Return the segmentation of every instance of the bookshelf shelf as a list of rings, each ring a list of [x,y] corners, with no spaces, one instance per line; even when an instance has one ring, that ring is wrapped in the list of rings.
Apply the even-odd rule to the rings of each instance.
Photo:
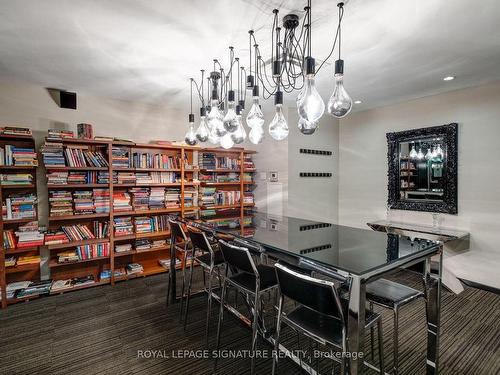
[[[36,246],[37,247],[27,247],[21,248],[7,249],[6,252],[7,255],[24,253],[28,252],[32,252],[37,251],[40,249]]]
[[[120,216],[132,216],[143,215],[147,216],[154,215],[169,213],[177,212],[181,211],[181,207],[172,207],[174,208],[157,209],[149,210],[127,211],[115,211],[114,214],[115,217]]]
[[[76,286],[69,288],[59,290],[55,291],[51,291],[50,294],[51,295],[63,294],[63,293],[75,291],[93,287],[105,285],[110,284],[110,280],[108,279],[104,279],[106,280],[103,280],[92,283]]]
[[[39,270],[41,264],[38,263],[34,264],[18,265],[10,267],[6,267],[6,274],[10,274],[24,272],[36,270]]]
[[[56,250],[69,248],[86,245],[87,245],[110,242],[110,238],[104,238],[100,239],[90,239],[78,241],[74,241],[66,243],[60,244],[54,244],[46,245],[49,251],[50,250]]]
[[[108,171],[109,167],[70,167],[64,166],[66,167],[58,166],[45,166],[46,170],[61,171]]]
[[[36,187],[36,185],[34,184],[12,184],[10,185],[1,185],[2,189],[32,189]]]
[[[99,188],[105,188],[109,187],[109,184],[49,184],[47,185],[48,189],[80,189]]]
[[[107,260],[111,260],[110,259],[109,255],[104,257],[96,257],[77,261],[65,262],[58,263],[56,259],[51,259],[49,262],[49,268],[61,267],[80,264],[85,263],[97,261]]]
[[[0,170],[36,170],[37,166],[27,166],[16,165],[12,166],[0,166]]]
[[[125,252],[115,252],[114,256],[116,257],[120,257],[132,255],[147,253],[159,251],[163,251],[170,250],[170,245],[166,246],[164,246],[152,248],[144,250],[133,250]]]
[[[63,221],[76,220],[80,220],[84,221],[90,219],[102,218],[106,218],[109,217],[109,213],[100,213],[98,214],[74,215],[49,216],[49,222]]]
[[[17,224],[28,223],[32,221],[36,221],[37,219],[37,217],[29,217],[31,218],[13,219],[9,219],[3,220],[4,225],[9,224]]]

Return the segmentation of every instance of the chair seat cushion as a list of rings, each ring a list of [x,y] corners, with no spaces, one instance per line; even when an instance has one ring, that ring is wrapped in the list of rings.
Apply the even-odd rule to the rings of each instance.
[[[277,285],[277,280],[276,273],[274,267],[265,265],[257,265],[256,267],[259,274],[260,280],[260,291]],[[256,280],[255,275],[248,273],[242,272],[237,274],[230,277],[233,282],[239,285],[249,291],[254,292],[256,285]]]
[[[369,301],[391,308],[411,301],[419,297],[424,296],[422,292],[407,286],[385,279],[378,279],[378,280],[368,283],[366,287],[366,297]]]
[[[303,306],[299,306],[286,316],[288,320],[295,325],[304,329],[322,340],[336,345],[341,347],[342,341],[342,325],[340,319],[328,316],[312,310]],[[378,319],[379,319],[381,315],[365,310],[365,326],[368,327]]]
[[[196,261],[197,261],[204,264],[208,266],[210,266],[210,253],[203,253],[205,254],[195,257]],[[221,251],[214,251],[214,266],[220,265],[220,264],[224,263],[224,259]]]

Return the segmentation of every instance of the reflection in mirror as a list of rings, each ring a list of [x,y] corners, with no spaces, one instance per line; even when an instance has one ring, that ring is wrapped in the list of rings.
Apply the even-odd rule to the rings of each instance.
[[[405,200],[417,200],[442,201],[444,193],[444,174],[446,166],[446,146],[441,137],[436,137],[403,142],[399,143],[399,166],[400,188],[400,199]]]
[[[457,201],[457,164],[458,126],[455,122],[446,125],[400,131],[386,134],[388,145],[388,212],[393,209],[398,209],[439,213],[458,214]]]

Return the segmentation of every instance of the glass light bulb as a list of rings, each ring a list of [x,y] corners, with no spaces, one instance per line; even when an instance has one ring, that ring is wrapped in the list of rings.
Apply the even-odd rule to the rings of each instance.
[[[215,132],[218,137],[221,137],[227,133],[226,129],[224,127],[223,120],[223,116],[222,112],[218,109],[218,100],[211,100],[211,109],[207,117],[207,122],[212,132]]]
[[[195,131],[194,130],[194,122],[190,122],[188,128],[188,130],[185,136],[185,141],[188,145],[192,146],[197,144],[197,140]]]
[[[352,100],[345,89],[343,85],[343,75],[337,74],[335,77],[335,87],[333,92],[328,103],[328,111],[333,117],[341,118],[347,115],[351,111],[352,107]]]
[[[297,98],[297,107],[299,116],[308,121],[311,125],[317,123],[323,114],[325,107],[323,100],[316,89],[314,75],[310,74],[305,76],[304,85],[301,92]]]
[[[437,149],[438,148],[434,147],[432,149],[432,158],[436,158],[438,156]]]
[[[269,132],[273,139],[280,141],[284,139],[288,136],[289,130],[286,120],[283,114],[282,108],[282,104],[276,104],[276,113],[274,117],[269,126]]]
[[[265,123],[264,116],[259,105],[259,97],[254,95],[253,99],[253,103],[247,115],[246,120],[247,124],[249,128],[255,128],[253,127],[258,126],[262,127]]]
[[[236,144],[240,144],[245,140],[247,135],[242,122],[241,115],[237,115],[236,120],[238,123],[238,125],[236,129],[232,134],[231,132],[231,137],[234,143]]]
[[[237,129],[238,125],[236,118],[237,115],[235,109],[235,103],[234,101],[230,101],[229,103],[228,101],[228,108],[225,116],[224,117],[223,122],[225,130],[232,133],[233,132]]]
[[[413,145],[411,150],[409,154],[410,158],[414,158],[413,159],[417,158],[418,155],[414,145]]]
[[[234,143],[231,136],[231,133],[226,133],[226,135],[221,138],[220,141],[221,146],[225,149],[229,149],[234,146]]]
[[[200,119],[200,123],[196,131],[196,138],[201,142],[205,142],[208,140],[209,136],[209,130],[206,122],[206,118],[207,117],[203,116]]]
[[[314,134],[318,127],[319,126],[317,122],[310,122],[301,117],[299,117],[298,126],[299,129],[302,134],[306,135],[310,135]]]
[[[419,159],[423,159],[424,157],[424,155],[421,149],[421,147],[418,152],[417,157]]]
[[[428,160],[432,159],[432,157],[433,157],[431,152],[431,148],[429,147],[426,154],[425,155],[425,159]]]
[[[255,126],[250,130],[249,135],[249,139],[252,144],[258,144],[262,142],[264,135],[264,131],[262,126]]]
[[[442,149],[440,143],[437,147],[437,148],[436,152],[438,157],[443,158],[444,154],[444,153]]]

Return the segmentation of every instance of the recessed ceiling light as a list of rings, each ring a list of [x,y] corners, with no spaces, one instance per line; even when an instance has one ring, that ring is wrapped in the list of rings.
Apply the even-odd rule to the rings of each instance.
[[[357,100],[353,102],[356,104],[360,104],[363,102],[361,100]]]
[[[455,76],[447,76],[442,79],[445,81],[450,81],[455,79]]]

